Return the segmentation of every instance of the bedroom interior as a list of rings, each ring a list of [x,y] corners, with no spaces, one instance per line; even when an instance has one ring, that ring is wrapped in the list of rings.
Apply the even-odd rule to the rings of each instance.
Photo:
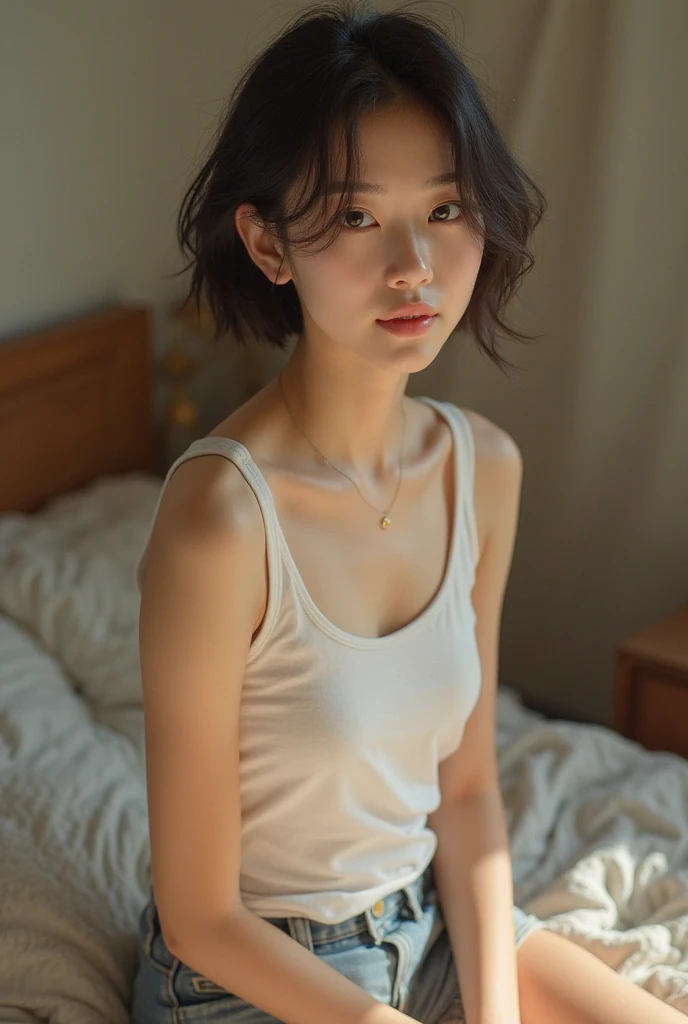
[[[47,1020],[125,1023],[134,965],[137,915],[146,898],[150,869],[137,621],[139,598],[133,575],[161,483],[153,455],[151,310],[125,303],[10,339],[0,347],[0,560],[0,882],[0,1020],[17,1024]],[[516,902],[683,1012],[688,1006],[688,761],[669,746],[654,751],[608,727],[547,716],[528,707],[515,689],[501,685],[497,710],[500,779],[510,833]],[[627,679],[680,688],[680,670],[686,671],[685,633],[677,620],[626,645]],[[685,737],[667,705],[666,729]]]
[[[141,5],[98,5],[66,0],[59,6],[4,5],[0,11],[5,103],[0,105],[5,147],[0,174],[5,196],[0,297],[0,1024],[128,1024],[139,915],[150,886],[143,705],[138,643],[139,595],[134,575],[166,469],[180,451],[266,383],[282,363],[271,350],[209,350],[206,321],[179,307],[166,273],[179,267],[172,220],[200,147],[239,68],[302,2],[192,5],[177,0]],[[545,338],[531,349],[507,351],[524,372],[504,380],[460,338],[409,383],[408,394],[426,394],[479,410],[517,437],[526,468],[518,541],[505,605],[497,714],[498,763],[510,840],[516,903],[688,1016],[688,351],[684,294],[688,271],[685,184],[688,4],[666,0],[660,9],[641,0],[448,0],[448,27],[459,35],[508,138],[547,192],[551,212],[537,239],[536,268],[510,311],[510,323]]]

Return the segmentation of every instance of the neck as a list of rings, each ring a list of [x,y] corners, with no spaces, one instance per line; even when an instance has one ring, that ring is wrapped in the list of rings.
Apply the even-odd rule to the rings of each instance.
[[[301,442],[319,462],[319,450],[338,470],[375,485],[397,476],[402,455],[402,438],[404,430],[404,392],[408,375],[404,375],[392,383],[348,378],[339,371],[326,373],[292,358],[280,373],[282,389],[280,393],[287,417]]]

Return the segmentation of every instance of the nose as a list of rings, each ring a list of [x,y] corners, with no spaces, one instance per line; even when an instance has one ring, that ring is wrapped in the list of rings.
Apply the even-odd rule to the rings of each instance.
[[[398,250],[395,250],[394,257],[390,264],[387,276],[389,286],[396,287],[404,284],[410,288],[420,287],[433,279],[430,260],[422,244],[407,238],[406,242],[400,243]]]

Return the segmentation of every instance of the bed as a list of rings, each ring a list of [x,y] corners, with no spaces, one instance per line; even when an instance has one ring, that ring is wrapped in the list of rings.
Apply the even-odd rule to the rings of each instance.
[[[150,868],[141,683],[138,656],[138,593],[133,575],[162,481],[154,469],[150,394],[150,311],[142,307],[115,307],[0,344],[0,695],[0,1021],[16,1024],[126,1024],[136,957],[137,917],[148,896]],[[502,685],[496,705],[500,775],[511,840],[516,902],[657,996],[688,1013],[688,761],[669,753],[650,752],[602,726],[549,719],[525,706],[515,691]]]

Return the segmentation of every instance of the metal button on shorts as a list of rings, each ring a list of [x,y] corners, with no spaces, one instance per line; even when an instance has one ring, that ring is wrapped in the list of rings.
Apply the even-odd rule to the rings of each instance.
[[[385,905],[384,900],[379,900],[372,906],[371,910],[372,914],[377,918],[381,916],[384,910]]]

